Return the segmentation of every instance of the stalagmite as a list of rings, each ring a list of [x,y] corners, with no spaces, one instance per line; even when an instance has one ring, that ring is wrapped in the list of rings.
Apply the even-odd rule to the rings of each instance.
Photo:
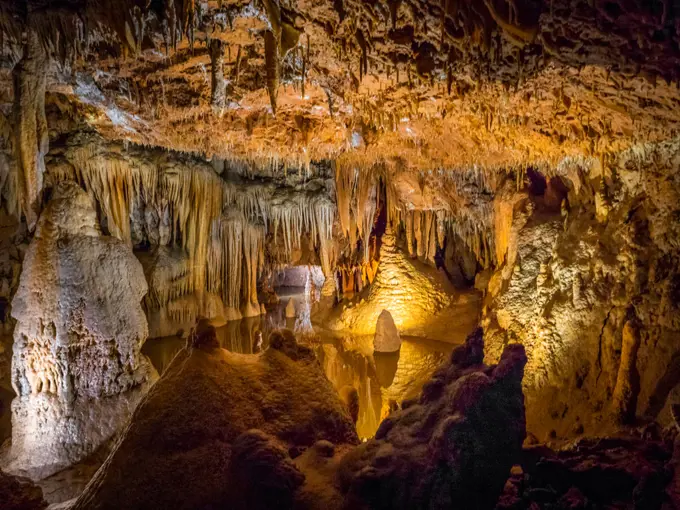
[[[638,329],[631,321],[627,321],[624,325],[622,333],[622,338],[620,362],[615,385],[612,397],[612,408],[615,419],[621,423],[629,423],[634,419],[635,415],[638,394],[640,384],[636,366],[637,356],[641,341]]]
[[[14,91],[15,144],[18,175],[18,189],[19,201],[29,229],[33,230],[37,221],[41,205],[44,167],[44,158],[48,150],[48,136],[45,112],[45,93],[48,58],[36,32],[29,28],[26,36],[23,57],[15,66],[13,71]]]
[[[311,307],[310,303],[311,297],[311,282],[310,273],[308,270],[307,272],[304,291],[304,299],[300,306],[300,310],[295,322],[294,329],[295,333],[303,337],[309,337],[314,335],[314,330],[311,321]],[[288,310],[286,310],[286,315],[288,315]]]
[[[285,317],[289,319],[291,318],[295,318],[296,316],[296,310],[294,301],[292,297],[291,297],[288,302],[285,309]]]
[[[383,310],[378,317],[373,343],[374,349],[377,352],[394,352],[399,350],[401,346],[401,339],[398,331],[391,314],[388,310]]]
[[[140,302],[147,289],[142,267],[128,247],[117,239],[101,236],[90,197],[75,184],[66,182],[59,185],[37,224],[36,233],[26,255],[20,283],[12,304],[12,312],[17,321],[12,366],[12,384],[17,395],[12,404],[13,428],[9,467],[10,471],[22,471],[36,477],[46,476],[85,458],[112,437],[127,420],[135,406],[157,374],[139,350],[147,335],[147,323]]]

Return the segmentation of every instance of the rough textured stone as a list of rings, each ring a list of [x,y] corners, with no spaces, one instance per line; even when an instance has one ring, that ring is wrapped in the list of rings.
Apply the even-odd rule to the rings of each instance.
[[[288,318],[295,318],[296,316],[296,309],[294,299],[291,297],[288,302],[285,308],[285,317]]]
[[[12,404],[12,443],[8,467],[10,471],[27,473],[33,477],[43,477],[82,459],[112,437],[125,422],[155,375],[150,362],[139,352],[147,334],[147,324],[140,302],[147,289],[141,266],[128,246],[119,240],[101,235],[90,197],[74,183],[64,183],[58,187],[38,223],[35,236],[26,254],[19,286],[12,304],[12,312],[16,321],[12,368],[12,384],[17,395]]]
[[[259,355],[240,355],[221,349],[183,349],[176,357],[136,410],[124,437],[73,509],[188,509],[218,507],[243,508],[256,497],[269,498],[264,488],[285,487],[291,472],[289,450],[303,450],[323,439],[342,445],[353,445],[359,442],[353,424],[343,404],[322,372],[311,350],[297,344],[291,331],[272,334],[269,348]],[[234,459],[250,476],[234,481],[231,463]],[[292,473],[292,482],[300,478]]]
[[[44,501],[41,489],[33,484],[30,480],[18,477],[14,477],[0,471],[0,507],[3,510],[43,510],[49,505]]]
[[[399,350],[401,346],[401,339],[399,333],[390,313],[386,310],[383,310],[379,316],[377,322],[373,345],[376,352],[394,352]]]
[[[525,344],[529,360],[524,385],[527,398],[528,428],[544,441],[553,429],[558,437],[570,437],[577,426],[587,434],[605,433],[616,428],[621,420],[656,419],[667,425],[669,418],[668,405],[674,401],[673,390],[680,381],[677,365],[680,316],[677,297],[679,262],[677,236],[680,232],[678,217],[680,146],[674,141],[620,154],[613,164],[610,183],[604,188],[601,166],[590,166],[590,174],[579,174],[579,164],[559,168],[559,175],[568,188],[569,210],[558,212],[539,195],[525,194],[518,202],[509,238],[506,262],[489,281],[484,320],[488,360],[496,359],[504,344],[517,340]],[[609,211],[606,220],[598,219],[596,195],[605,192]]]
[[[680,500],[668,492],[673,477],[679,475],[671,460],[673,450],[671,441],[627,436],[622,438],[581,440],[557,452],[543,446],[527,448],[522,455],[521,469],[515,470],[507,483],[496,510],[526,510],[536,508],[571,509],[588,509],[605,508],[614,510],[635,509],[655,510],[676,508]]]
[[[397,327],[403,332],[412,328],[423,326],[431,322],[435,315],[451,303],[451,295],[446,292],[452,290],[447,281],[435,271],[418,261],[412,261],[396,246],[396,238],[390,230],[383,234],[378,271],[365,301],[343,310],[340,316],[332,320],[329,327],[338,330],[345,329],[357,334],[375,334],[379,316],[385,310],[389,310]],[[465,332],[462,337],[469,331],[464,325]]]

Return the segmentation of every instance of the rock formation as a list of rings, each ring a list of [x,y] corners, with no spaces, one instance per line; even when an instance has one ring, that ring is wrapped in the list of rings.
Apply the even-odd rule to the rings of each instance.
[[[139,350],[147,335],[147,326],[141,302],[147,288],[141,265],[126,244],[116,239],[101,235],[92,203],[88,195],[74,183],[63,183],[54,192],[37,225],[36,232],[25,257],[20,283],[12,304],[12,313],[17,322],[15,330],[12,366],[12,384],[17,395],[12,404],[12,442],[8,465],[10,471],[26,473],[33,477],[43,477],[81,460],[101,446],[120,429],[155,376],[155,371]]]
[[[263,302],[271,302],[271,290],[262,284],[274,274],[291,266],[319,266],[324,277],[311,299],[298,303],[296,332],[366,337],[347,349],[345,346],[317,345],[324,367],[336,367],[339,385],[355,387],[361,440],[373,435],[381,415],[407,413],[401,424],[441,419],[400,401],[418,391],[440,357],[424,348],[430,339],[449,342],[448,350],[482,322],[487,363],[497,363],[519,343],[526,349],[527,426],[534,438],[554,446],[573,437],[618,433],[637,423],[671,423],[673,405],[680,404],[680,7],[669,0],[0,0],[0,403],[5,401],[10,335],[14,335],[14,466],[37,475],[81,458],[120,427],[150,378],[139,351],[148,323],[154,336],[186,336],[201,317],[224,325],[217,344],[257,351]],[[332,489],[316,502],[424,506],[418,492],[433,480],[419,457],[422,436],[405,434],[410,445],[418,447],[401,456],[401,434],[388,439],[398,445],[397,461],[380,438],[353,452],[366,450],[366,472],[315,470],[329,462],[351,462],[350,440],[312,446],[301,457],[277,431],[240,429],[229,439],[219,473],[245,482],[235,506],[301,505],[317,479]],[[361,485],[386,464],[418,466],[420,478],[401,472],[406,481],[385,496],[385,503],[368,503]],[[395,353],[372,353],[371,336],[384,309],[404,337],[420,337]],[[263,458],[273,460],[263,468],[268,501],[251,485]],[[277,336],[273,350],[297,357],[298,348]],[[546,488],[531,479],[524,504]],[[137,306],[145,287],[137,262],[142,262],[149,290],[141,309]],[[243,363],[256,372],[271,353]],[[574,493],[550,500],[550,505],[570,504]],[[441,467],[459,461],[434,455]],[[213,346],[192,349],[213,357]],[[491,367],[474,373],[494,379]]]
[[[680,500],[677,495],[670,493],[673,478],[678,476],[677,465],[671,460],[673,453],[672,441],[655,436],[627,436],[619,438],[583,439],[559,451],[553,451],[542,446],[529,447],[523,453],[521,462],[508,481],[495,510],[521,510],[533,508],[554,508],[563,509],[596,508],[627,509],[632,508],[657,509],[676,508]]]
[[[23,50],[23,57],[16,65],[13,72],[15,101],[14,106],[15,139],[18,176],[16,193],[29,230],[33,230],[40,212],[42,199],[43,176],[45,169],[44,159],[48,150],[47,121],[45,115],[45,91],[47,75],[48,56],[38,34],[33,30],[28,30]]]
[[[413,508],[443,508],[456,503],[468,508],[493,508],[513,464],[517,462],[525,432],[521,380],[525,359],[521,345],[509,346],[497,367],[482,366],[483,347],[478,333],[456,350],[426,386],[420,397],[384,421],[374,439],[357,447],[358,438],[346,409],[322,373],[312,351],[296,343],[291,331],[273,332],[268,349],[259,356],[233,354],[215,347],[210,329],[199,325],[187,348],[181,352],[135,412],[127,432],[73,509],[138,508],[196,508],[228,506],[232,508]]]
[[[296,316],[296,311],[294,299],[291,297],[288,302],[285,308],[285,317],[289,319],[295,318]]]
[[[401,346],[401,339],[398,331],[390,313],[386,310],[383,310],[380,314],[376,325],[376,329],[373,342],[375,352],[394,352],[399,350]]]
[[[528,428],[545,441],[553,429],[559,437],[569,437],[577,428],[593,435],[617,427],[612,423],[641,419],[668,422],[672,391],[680,381],[676,367],[678,352],[677,336],[680,329],[680,315],[677,304],[679,222],[676,210],[680,191],[677,141],[621,153],[608,169],[592,163],[587,174],[579,162],[565,163],[548,182],[556,181],[567,191],[568,213],[565,217],[562,207],[548,200],[548,192],[520,194],[515,202],[512,224],[507,233],[508,245],[506,261],[492,277],[487,290],[484,320],[488,360],[496,359],[501,348],[512,340],[525,343],[529,360],[524,383],[527,398]]]
[[[383,310],[389,310],[398,329],[405,330],[417,324],[425,323],[450,302],[450,297],[446,292],[446,282],[433,271],[429,272],[421,266],[417,268],[396,245],[396,238],[392,232],[388,231],[383,235],[380,256],[380,265],[365,302],[344,310],[339,318],[330,326],[334,329],[343,329],[350,330],[358,334],[374,334],[378,319]]]
[[[29,480],[24,478],[14,477],[0,471],[0,500],[2,510],[43,510],[47,508],[47,504],[43,498],[42,491]]]
[[[258,356],[234,354],[222,349],[208,349],[208,341],[199,341],[200,349],[187,348],[180,352],[137,409],[127,432],[83,496],[77,502],[74,509],[133,508],[203,508],[227,503],[234,508],[252,485],[233,485],[242,494],[226,500],[230,491],[230,464],[237,442],[246,448],[253,433],[263,435],[265,457],[268,444],[286,446],[283,459],[322,440],[344,445],[352,445],[358,442],[353,425],[342,403],[322,373],[311,350],[297,344],[290,331],[273,335],[269,340],[270,347]],[[267,483],[267,477],[253,476],[248,484]],[[209,337],[211,333],[209,327],[200,334],[195,336]]]

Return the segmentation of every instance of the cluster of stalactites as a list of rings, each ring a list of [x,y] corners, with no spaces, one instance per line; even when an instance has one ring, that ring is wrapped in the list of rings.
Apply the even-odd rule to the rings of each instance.
[[[11,7],[7,8],[0,6],[0,30],[6,37],[7,41],[0,41],[10,51],[19,52],[22,33],[29,32],[36,34],[45,50],[56,56],[64,63],[74,61],[85,54],[90,48],[102,43],[109,47],[117,47],[121,53],[140,54],[144,39],[155,41],[155,34],[162,35],[162,44],[166,53],[171,48],[175,49],[184,35],[189,39],[189,43],[193,46],[195,29],[198,25],[200,5],[194,0],[170,0],[148,3],[148,7],[141,7],[139,2],[132,0],[99,0],[95,2],[86,2],[81,9],[69,9],[29,8],[28,16],[22,16]]]
[[[122,152],[108,150],[104,153],[97,144],[77,144],[66,152],[68,164],[51,166],[49,176],[53,185],[62,180],[79,181],[98,204],[110,233],[132,245],[131,219],[134,215],[162,217],[148,232],[150,242],[182,248],[187,254],[186,269],[167,295],[152,296],[150,305],[164,305],[180,295],[207,289],[221,295],[231,316],[252,315],[259,311],[256,294],[256,283],[264,262],[263,251],[266,235],[272,233],[275,240],[281,236],[289,260],[294,249],[300,248],[302,235],[308,234],[317,246],[324,274],[330,275],[335,262],[332,243],[335,206],[328,196],[295,191],[281,191],[274,186],[258,183],[242,185],[223,180],[209,165],[164,163],[158,164],[143,157],[130,157]],[[166,275],[172,280],[177,275]]]
[[[345,166],[338,164],[336,168],[336,200],[341,228],[350,245],[352,251],[356,247],[358,239],[362,239],[363,253],[363,264],[369,263],[370,239],[378,206],[378,186],[379,182],[376,173],[366,170],[361,170],[354,166]]]
[[[445,210],[412,210],[402,211],[401,215],[407,246],[410,256],[424,260],[434,264],[437,251],[444,248],[448,239],[460,239],[474,255],[482,267],[486,268],[496,264],[497,257],[495,246],[493,223],[493,208],[489,206],[473,214],[466,210],[462,210],[455,213]]]
[[[328,196],[321,194],[311,194],[302,192],[288,193],[284,196],[278,196],[276,191],[267,186],[250,185],[245,188],[225,181],[224,194],[225,204],[232,207],[253,222],[261,222],[264,227],[264,235],[272,234],[275,243],[282,239],[286,256],[290,260],[293,250],[301,248],[302,235],[308,234],[318,249],[324,274],[329,275],[333,264],[331,249],[332,232],[335,215],[335,205]]]
[[[264,228],[260,225],[252,224],[241,212],[230,210],[214,220],[211,233],[211,241],[208,256],[208,291],[221,295],[227,311],[227,315],[229,319],[260,315],[260,306],[257,299],[257,279],[264,265]]]

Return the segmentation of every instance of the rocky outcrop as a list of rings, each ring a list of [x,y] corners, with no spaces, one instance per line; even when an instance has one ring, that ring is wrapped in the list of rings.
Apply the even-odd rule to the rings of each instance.
[[[359,443],[353,424],[343,404],[321,371],[312,350],[297,344],[291,332],[275,333],[269,339],[270,347],[258,356],[235,354],[212,346],[209,326],[198,335],[189,336],[196,348],[186,348],[179,353],[137,409],[123,438],[73,509],[181,509],[219,507],[227,503],[230,508],[237,508],[250,498],[249,488],[265,483],[278,469],[265,462],[262,475],[249,478],[246,485],[231,483],[232,459],[238,459],[243,471],[256,470],[254,463],[260,452],[270,462],[283,462],[290,469],[290,455],[323,440],[342,445],[353,445]]]
[[[285,308],[285,317],[288,319],[294,319],[296,316],[296,309],[294,299],[291,297],[288,302]]]
[[[26,478],[14,477],[0,471],[0,507],[4,510],[44,510],[48,506],[43,497],[42,490]]]
[[[520,341],[526,346],[529,360],[524,381],[528,428],[542,440],[603,432],[637,420],[658,420],[665,424],[669,422],[669,405],[676,397],[673,390],[680,382],[677,361],[680,351],[677,340],[680,329],[678,290],[680,286],[679,204],[680,194],[680,146],[677,141],[641,147],[621,154],[607,168],[595,161],[566,161],[539,186],[541,177],[533,176],[540,193],[529,191],[515,200],[512,224],[507,233],[507,260],[491,278],[487,290],[484,321],[488,360],[494,361],[508,342]],[[548,195],[557,184],[567,191],[561,203]]]
[[[10,471],[26,473],[33,477],[43,477],[83,459],[112,437],[126,421],[137,402],[155,376],[155,371],[139,350],[147,335],[147,325],[141,303],[147,287],[141,266],[128,246],[119,240],[101,235],[90,197],[74,183],[62,183],[54,192],[53,197],[41,216],[33,239],[26,254],[19,286],[12,303],[12,313],[17,322],[15,329],[12,368],[12,384],[17,395],[12,404],[12,443],[8,466]]]
[[[380,314],[376,326],[376,330],[373,343],[375,352],[394,352],[399,350],[401,346],[401,338],[391,315],[388,310],[383,310]]]
[[[672,441],[657,437],[638,437],[584,439],[559,451],[553,451],[542,446],[530,447],[523,452],[521,464],[513,470],[495,510],[526,510],[534,508],[576,509],[604,508],[620,510],[632,508],[656,510],[678,508],[679,499],[667,491],[674,474]]]
[[[345,501],[349,508],[399,509],[416,508],[493,508],[507,478],[510,468],[518,459],[525,434],[524,405],[521,382],[526,359],[522,345],[509,346],[496,367],[483,366],[483,345],[479,329],[469,336],[466,343],[453,351],[448,362],[440,367],[415,401],[404,402],[403,409],[392,414],[382,422],[373,440],[363,444],[342,459],[338,475],[341,489],[345,492]]]
[[[324,376],[312,350],[297,343],[291,331],[275,331],[269,339],[269,348],[260,355],[239,355],[217,348],[211,326],[204,321],[196,328],[187,347],[181,351],[136,411],[123,438],[75,505],[72,510],[191,508],[300,508],[313,509],[446,508],[455,503],[465,508],[493,508],[512,467],[518,460],[525,433],[521,382],[525,358],[522,345],[509,346],[497,366],[482,365],[483,348],[479,331],[453,352],[448,362],[441,366],[418,398],[385,419],[374,439],[360,445],[345,405]]]

